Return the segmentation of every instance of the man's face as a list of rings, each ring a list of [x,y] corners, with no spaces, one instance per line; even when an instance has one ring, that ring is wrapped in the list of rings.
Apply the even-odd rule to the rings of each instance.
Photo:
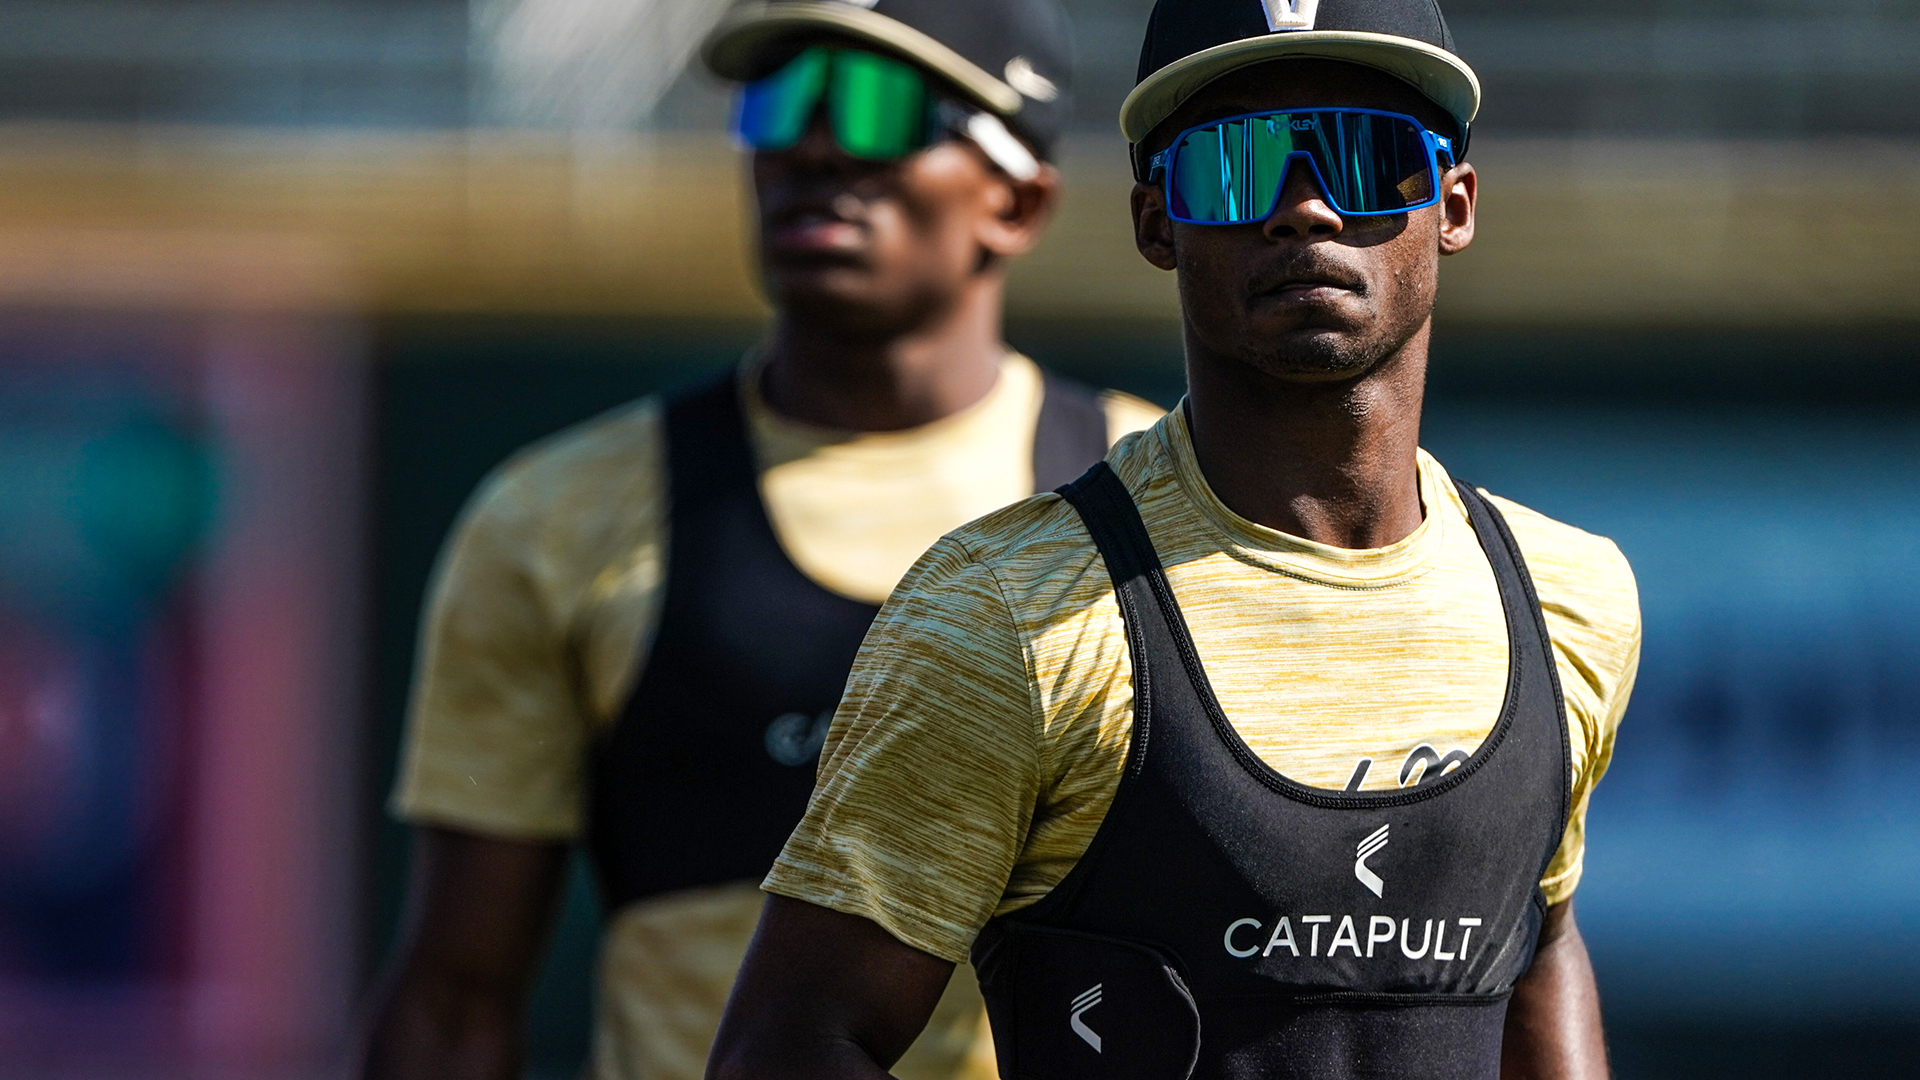
[[[1398,215],[1344,217],[1329,205],[1310,169],[1294,162],[1275,208],[1265,221],[1235,226],[1177,223],[1168,216],[1160,183],[1136,186],[1133,197],[1137,244],[1145,257],[1159,268],[1175,270],[1188,329],[1212,353],[1232,357],[1279,378],[1295,381],[1331,381],[1358,377],[1400,348],[1427,323],[1435,297],[1438,257],[1464,248],[1472,237],[1476,178],[1467,164],[1442,173],[1439,205]],[[1180,131],[1207,120],[1260,111],[1316,107],[1358,107],[1405,113],[1444,135],[1451,132],[1442,112],[1405,83],[1370,68],[1325,60],[1285,60],[1243,68],[1205,87],[1147,137],[1149,150],[1160,150]]]
[[[949,137],[895,162],[866,161],[846,154],[835,142],[824,109],[816,113],[804,138],[790,150],[754,152],[751,172],[757,198],[761,272],[770,301],[783,312],[821,317],[849,331],[883,333],[916,325],[954,303],[964,287],[982,274],[997,273],[1003,259],[1025,252],[1037,240],[1054,197],[1058,177],[1049,166],[1037,181],[1017,182],[1000,173],[970,141]]]

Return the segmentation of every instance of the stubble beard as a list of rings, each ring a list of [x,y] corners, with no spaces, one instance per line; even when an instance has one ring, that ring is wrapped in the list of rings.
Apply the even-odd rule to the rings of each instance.
[[[1302,329],[1273,338],[1260,338],[1250,333],[1238,355],[1243,362],[1275,378],[1304,382],[1333,382],[1360,378],[1403,350],[1430,320],[1433,300],[1432,290],[1389,290],[1373,308],[1374,316],[1364,325],[1350,329],[1332,327]]]
[[[1418,318],[1409,317],[1375,325],[1360,332],[1346,332],[1330,329],[1313,332],[1296,332],[1274,339],[1249,336],[1236,351],[1239,361],[1274,378],[1296,382],[1326,383],[1360,378],[1405,347],[1425,323],[1425,315]]]

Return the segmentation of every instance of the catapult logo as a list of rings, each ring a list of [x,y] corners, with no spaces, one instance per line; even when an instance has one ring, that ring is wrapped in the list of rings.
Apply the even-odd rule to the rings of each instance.
[[[1264,13],[1271,32],[1313,29],[1318,0],[1262,0]]]
[[[1277,917],[1269,927],[1262,919],[1247,917],[1228,924],[1222,940],[1227,954],[1239,959],[1266,958],[1283,949],[1291,958],[1336,958],[1344,948],[1357,960],[1389,957],[1396,942],[1401,955],[1410,960],[1430,959],[1442,963],[1466,961],[1475,930],[1484,925],[1480,917],[1423,918],[1418,947],[1413,944],[1413,918],[1378,915],[1287,914]],[[1330,939],[1321,932],[1331,926]]]
[[[1075,998],[1070,1007],[1069,1021],[1071,1029],[1097,1053],[1102,1051],[1102,1037],[1082,1020],[1085,1013],[1103,1002],[1103,984],[1096,984]]]
[[[1383,897],[1384,882],[1382,878],[1366,865],[1366,860],[1388,845],[1390,825],[1383,825],[1357,844],[1353,872],[1357,880],[1366,887],[1377,897]]]
[[[1382,914],[1290,914],[1278,914],[1270,925],[1260,918],[1248,917],[1235,920],[1227,926],[1222,940],[1226,953],[1238,959],[1266,958],[1281,950],[1293,958],[1334,958],[1346,949],[1355,960],[1389,956],[1396,941],[1401,955],[1408,960],[1466,961],[1475,930],[1483,926],[1482,918],[1475,916],[1396,918]],[[1367,860],[1389,845],[1390,825],[1382,825],[1356,844],[1353,876],[1378,898],[1384,896],[1384,880],[1367,865]],[[1413,926],[1420,923],[1419,944],[1413,945]],[[1323,936],[1323,929],[1331,929],[1331,938]]]

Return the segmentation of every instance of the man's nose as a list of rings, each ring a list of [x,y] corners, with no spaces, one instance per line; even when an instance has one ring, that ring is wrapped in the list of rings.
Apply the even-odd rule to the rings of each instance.
[[[800,140],[784,152],[796,166],[814,170],[843,169],[854,161],[840,148],[833,134],[828,112],[823,103],[821,107],[816,108]]]
[[[1338,236],[1343,229],[1343,218],[1331,205],[1312,168],[1303,159],[1288,161],[1287,170],[1276,205],[1263,224],[1263,231],[1270,238],[1305,238],[1309,236]]]

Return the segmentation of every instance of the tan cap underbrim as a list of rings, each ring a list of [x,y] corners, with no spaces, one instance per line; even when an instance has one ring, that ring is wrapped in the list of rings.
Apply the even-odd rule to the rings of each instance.
[[[1155,72],[1135,87],[1121,105],[1120,128],[1129,143],[1138,143],[1201,87],[1234,69],[1272,59],[1306,57],[1339,60],[1376,68],[1408,82],[1465,125],[1476,116],[1481,96],[1478,79],[1465,62],[1445,50],[1415,39],[1360,31],[1306,30],[1279,32],[1225,43],[1191,54]]]
[[[841,0],[790,0],[778,3],[752,2],[735,7],[706,39],[701,51],[707,67],[719,77],[740,82],[766,73],[754,65],[763,48],[777,40],[808,31],[829,32],[866,42],[899,54],[951,81],[980,105],[1006,117],[1018,113],[1024,102],[1019,92],[935,38],[891,18]]]

